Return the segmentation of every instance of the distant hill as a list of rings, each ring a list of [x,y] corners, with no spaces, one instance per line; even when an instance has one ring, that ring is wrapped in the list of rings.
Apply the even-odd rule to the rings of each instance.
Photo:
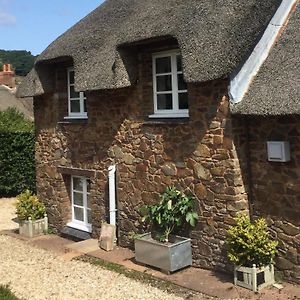
[[[12,65],[16,75],[21,76],[26,76],[32,68],[34,64],[36,57],[37,56],[32,55],[30,51],[20,50],[1,50],[0,48],[0,68],[2,71],[2,64],[5,63],[9,63]]]

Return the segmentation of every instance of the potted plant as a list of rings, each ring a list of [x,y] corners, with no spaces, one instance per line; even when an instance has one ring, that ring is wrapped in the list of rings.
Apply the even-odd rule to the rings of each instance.
[[[196,222],[198,218],[198,214],[194,210],[194,197],[191,195],[187,195],[173,187],[168,187],[164,193],[160,196],[160,200],[157,204],[147,205],[141,208],[142,221],[151,224],[151,233],[142,234],[135,238],[135,259],[139,262],[159,268],[167,272],[172,272],[192,264],[191,239],[170,234],[186,225],[195,226]]]
[[[37,196],[28,190],[25,191],[17,196],[16,211],[17,216],[19,221],[19,233],[22,235],[30,238],[35,236],[40,235],[48,231],[48,219],[46,213],[46,209],[43,203],[40,202]]]
[[[274,283],[274,270],[273,261],[277,251],[276,249],[278,242],[270,240],[269,234],[266,222],[263,218],[258,219],[252,223],[247,215],[240,215],[235,218],[236,225],[230,227],[228,231],[227,246],[228,244],[228,258],[234,265],[234,284],[250,289],[256,292],[264,287]]]

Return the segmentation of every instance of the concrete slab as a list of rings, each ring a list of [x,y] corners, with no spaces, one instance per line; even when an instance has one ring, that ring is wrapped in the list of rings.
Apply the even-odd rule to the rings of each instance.
[[[87,254],[91,252],[93,252],[99,249],[98,240],[96,239],[88,239],[90,240],[86,240],[79,242],[74,242],[67,245],[66,244],[66,249],[78,252],[83,254]]]

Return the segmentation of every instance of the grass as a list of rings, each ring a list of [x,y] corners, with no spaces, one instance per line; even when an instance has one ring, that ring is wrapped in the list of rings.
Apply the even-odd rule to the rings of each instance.
[[[101,259],[92,257],[87,255],[86,255],[75,258],[75,259],[89,263],[123,275],[129,278],[143,283],[148,284],[153,287],[159,288],[161,290],[181,296],[185,296],[187,299],[195,295],[199,295],[199,293],[193,291],[182,287],[175,284],[171,282],[160,279],[158,279],[152,275],[128,269],[123,266],[118,264],[105,261]]]
[[[11,291],[8,285],[0,285],[0,299],[3,300],[18,300],[20,299],[16,297]]]

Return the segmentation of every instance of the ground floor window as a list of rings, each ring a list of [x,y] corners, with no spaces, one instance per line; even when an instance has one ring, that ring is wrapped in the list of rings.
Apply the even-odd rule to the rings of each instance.
[[[85,231],[90,232],[92,231],[91,211],[90,196],[90,179],[83,177],[71,176],[71,189],[72,211],[72,221],[67,225],[74,228]]]

